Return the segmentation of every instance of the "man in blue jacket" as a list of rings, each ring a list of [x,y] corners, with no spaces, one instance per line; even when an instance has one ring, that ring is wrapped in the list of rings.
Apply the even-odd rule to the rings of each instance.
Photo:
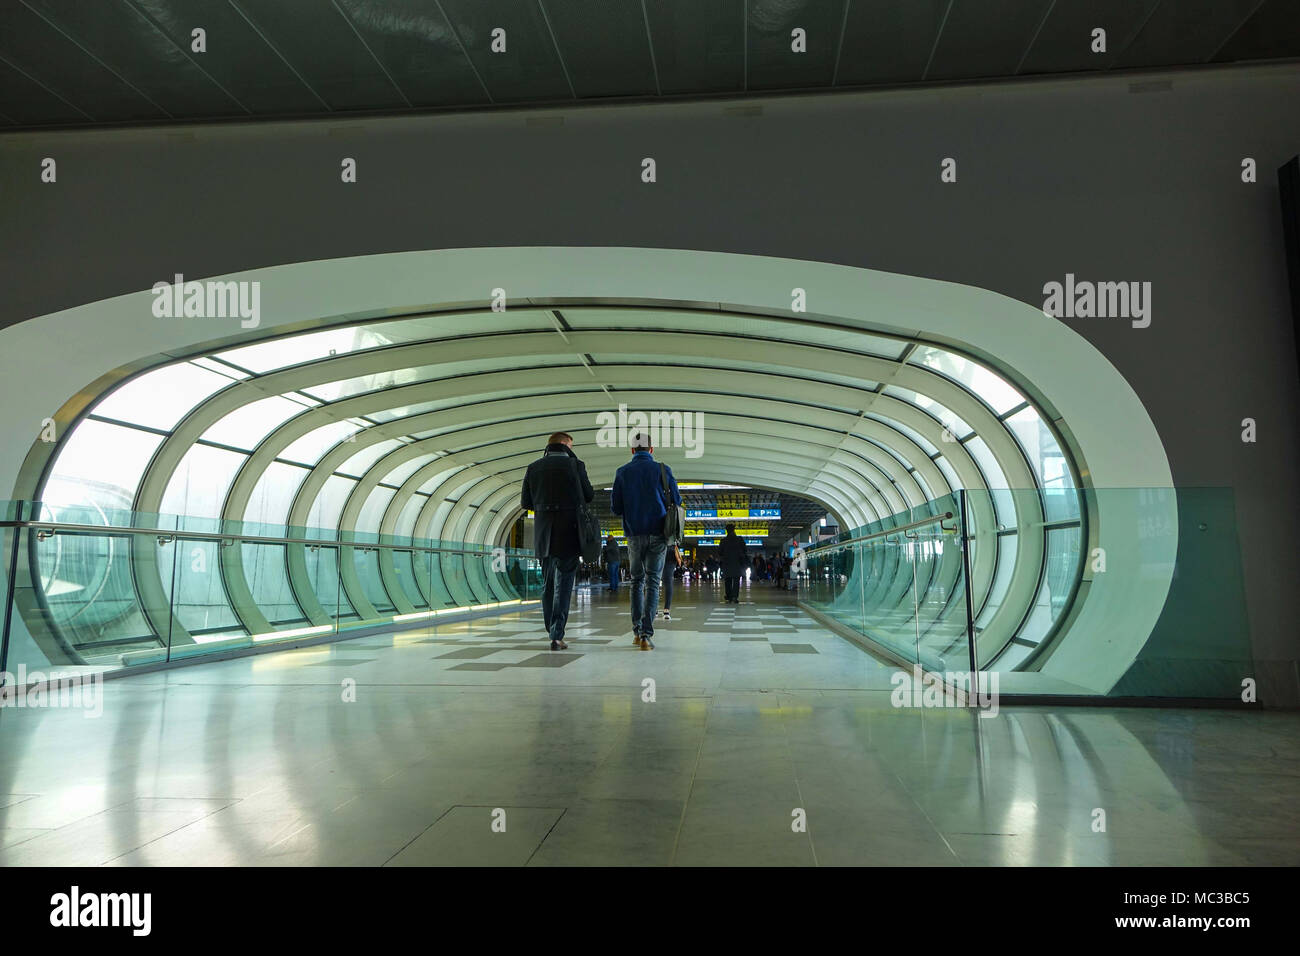
[[[631,613],[633,629],[633,644],[644,650],[653,650],[653,622],[657,609],[661,579],[668,545],[664,532],[664,522],[668,507],[681,504],[680,492],[670,469],[655,461],[649,435],[639,432],[632,436],[632,460],[618,469],[611,494],[611,507],[614,514],[622,517],[628,545],[631,581]]]

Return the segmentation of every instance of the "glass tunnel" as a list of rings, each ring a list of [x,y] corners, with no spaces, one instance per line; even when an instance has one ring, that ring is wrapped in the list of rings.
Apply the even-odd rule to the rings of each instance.
[[[82,665],[111,670],[324,635],[413,627],[442,614],[485,613],[538,599],[541,571],[521,535],[520,480],[553,431],[569,432],[596,488],[608,488],[628,450],[601,437],[601,416],[616,410],[702,415],[698,448],[657,447],[680,481],[727,482],[814,501],[840,528],[836,538],[805,544],[797,600],[824,624],[896,663],[938,671],[985,669],[1023,680],[1003,692],[1220,696],[1249,655],[1240,580],[1231,501],[1173,487],[1151,422],[1115,368],[1074,333],[1030,307],[974,288],[833,265],[669,250],[486,249],[419,253],[430,265],[412,272],[411,254],[289,265],[251,273],[275,281],[283,314],[265,328],[211,340],[180,330],[164,350],[106,370],[63,402],[56,441],[36,440],[18,468],[4,527],[8,666]],[[750,304],[776,263],[814,277],[830,309],[811,316]],[[523,282],[551,292],[498,311],[473,292],[490,287],[504,260]],[[77,322],[106,321],[116,309],[146,342],[151,328],[130,317],[143,293],[88,305]],[[380,309],[374,289],[422,298],[421,284],[454,305]],[[1201,633],[1189,659],[1148,652],[1161,633]],[[1175,575],[1175,555],[1197,543],[1191,575]],[[1196,604],[1210,576],[1221,594],[1212,613]],[[880,316],[910,315],[916,326],[882,323]],[[1181,587],[1181,606],[1171,615],[1171,587]]]
[[[346,623],[388,621],[427,611],[522,600],[537,589],[535,561],[513,548],[493,566],[492,548],[505,546],[518,515],[518,480],[551,431],[570,431],[594,481],[608,483],[626,451],[596,445],[596,415],[613,405],[702,413],[705,429],[698,458],[660,450],[682,479],[723,476],[803,495],[826,506],[850,539],[944,513],[955,517],[904,540],[813,556],[807,599],[891,647],[898,628],[922,629],[921,643],[946,661],[967,644],[955,492],[967,490],[969,533],[978,541],[968,573],[983,665],[1012,668],[1049,640],[1078,584],[1084,525],[1076,466],[1049,418],[1008,377],[967,355],[924,341],[771,316],[586,306],[422,315],[304,332],[167,362],[124,378],[90,404],[49,458],[27,518],[51,523],[25,542],[32,573],[19,608],[34,642],[52,662],[150,661],[156,648],[217,645]],[[872,620],[856,621],[861,597]]]

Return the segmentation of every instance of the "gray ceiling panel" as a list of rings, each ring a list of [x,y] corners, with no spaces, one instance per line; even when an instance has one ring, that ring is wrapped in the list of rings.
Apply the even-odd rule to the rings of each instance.
[[[1014,74],[1052,6],[1052,0],[953,0],[924,78],[933,80],[973,79]]]
[[[661,92],[667,94],[741,91],[744,87],[745,50],[744,45],[744,0],[645,0]]]
[[[747,0],[746,43],[748,62],[748,89],[755,90],[829,86],[834,75],[844,23],[845,0]],[[803,30],[805,52],[794,52],[794,30]]]
[[[114,0],[129,6],[181,49],[192,50],[194,29],[203,29],[206,35],[206,52],[190,54],[199,67],[242,105],[241,114],[248,111],[255,115],[288,115],[324,111],[323,105],[275,50],[268,46],[251,23],[228,3],[209,0]],[[192,115],[174,111],[178,117]]]
[[[388,109],[411,105],[337,6],[327,0],[229,0],[317,95],[330,110],[371,108]]]
[[[99,122],[141,121],[166,119],[166,112],[99,61],[93,54],[77,44],[60,26],[50,22],[25,5],[10,1],[0,4],[0,59],[65,100]]]
[[[1241,60],[1287,58],[1296,57],[1300,46],[1300,3],[1295,0],[1266,0],[1259,8],[1225,43],[1213,57],[1213,62],[1231,62]]]
[[[1158,5],[1134,40],[1120,54],[1117,65],[1122,68],[1162,66],[1206,62],[1225,42],[1261,5],[1261,0],[1178,0],[1178,3],[1163,2]]]
[[[372,0],[335,0],[369,50],[398,85],[412,105],[423,106],[469,105],[487,103],[489,98],[464,49],[436,0],[409,0],[383,3]]]
[[[572,92],[556,47],[546,15],[537,0],[497,0],[489,5],[479,0],[440,0],[440,5],[450,19],[470,57],[496,102],[552,101],[572,98]],[[493,30],[504,30],[505,52],[492,52]]]
[[[852,0],[849,7],[835,81],[838,86],[905,83],[919,80],[925,71],[934,43],[952,0],[915,0],[907,5],[891,0]]]
[[[44,123],[73,123],[86,121],[88,116],[18,68],[5,63],[0,52],[0,112],[18,125],[34,125]]]
[[[32,10],[53,22],[79,45],[151,100],[173,115],[218,116],[244,113],[239,103],[195,63],[188,51],[156,28],[144,14],[121,0],[87,3],[82,0],[24,0]]]
[[[657,92],[656,77],[647,29],[647,17],[640,0],[570,0],[566,2],[547,4],[542,2],[577,96],[585,97],[650,95]]]
[[[1082,72],[1111,68],[1143,26],[1161,0],[1055,0],[1036,35],[1017,72],[1033,74],[1040,73]],[[1105,30],[1105,52],[1093,52],[1095,28]]]
[[[1300,58],[1300,0],[93,0],[0,0],[0,127],[10,129],[255,117],[261,118],[512,105],[553,105],[607,98],[645,99],[876,86],[1193,66],[1211,63]],[[1091,30],[1107,29],[1107,52],[1091,53]],[[206,31],[206,51],[191,50],[191,32]],[[804,30],[806,52],[792,49],[794,30]]]

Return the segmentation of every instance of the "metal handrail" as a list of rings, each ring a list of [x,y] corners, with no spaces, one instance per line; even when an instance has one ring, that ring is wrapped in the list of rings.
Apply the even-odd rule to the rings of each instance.
[[[346,542],[335,539],[320,539],[250,535],[239,533],[226,533],[104,525],[96,525],[25,520],[0,520],[0,528],[30,528],[39,532],[84,534],[100,536],[133,534],[169,538],[193,539],[218,542],[237,541],[258,544],[295,544],[313,547],[336,547],[435,552],[454,554],[491,555],[493,549],[450,548],[416,544],[392,544],[376,542]],[[526,554],[527,552],[517,549],[506,549],[508,554]]]
[[[815,548],[806,550],[804,555],[810,555],[817,552],[829,551],[870,540],[900,533],[921,526],[950,519],[955,516],[950,511],[917,520],[903,525],[842,541],[820,545]]]

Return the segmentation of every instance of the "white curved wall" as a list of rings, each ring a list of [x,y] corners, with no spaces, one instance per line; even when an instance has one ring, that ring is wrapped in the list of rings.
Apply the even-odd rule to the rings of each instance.
[[[56,416],[63,427],[91,395],[64,404],[105,371],[160,352],[184,354],[212,342],[264,337],[271,328],[345,317],[361,319],[452,305],[482,306],[498,287],[518,306],[536,299],[660,300],[715,303],[736,311],[786,312],[795,287],[806,290],[808,313],[869,330],[904,332],[995,356],[1001,365],[1015,370],[1068,425],[1084,457],[1084,481],[1096,488],[1169,488],[1173,480],[1159,435],[1134,391],[1103,355],[1062,323],[1029,306],[993,292],[950,283],[815,262],[729,254],[656,249],[531,247],[421,251],[274,266],[220,277],[261,283],[261,326],[243,332],[235,319],[157,319],[152,312],[153,295],[146,290],[45,316],[0,330],[0,352],[17,358],[0,387],[0,487],[14,488],[24,458],[44,419]],[[1164,518],[1173,532],[1146,539],[1133,513],[1113,513],[1103,495],[1098,532],[1108,557],[1106,573],[1093,577],[1089,602],[1044,670],[1101,693],[1118,681],[1149,635],[1167,596],[1178,541],[1173,497],[1143,514]]]

